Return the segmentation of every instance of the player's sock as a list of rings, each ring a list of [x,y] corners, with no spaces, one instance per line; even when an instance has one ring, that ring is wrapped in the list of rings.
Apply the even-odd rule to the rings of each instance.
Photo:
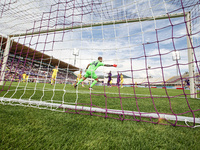
[[[92,88],[97,82],[95,79],[94,81],[91,85],[90,87]]]
[[[51,79],[51,84],[53,84],[53,79]]]
[[[78,83],[75,85],[79,85],[83,80],[84,79],[80,79]]]

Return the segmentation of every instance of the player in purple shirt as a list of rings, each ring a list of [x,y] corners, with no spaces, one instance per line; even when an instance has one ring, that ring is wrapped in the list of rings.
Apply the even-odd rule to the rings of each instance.
[[[186,85],[190,90],[190,81],[188,77],[186,80],[185,78],[185,87],[186,89]]]
[[[107,86],[111,86],[110,82],[112,77],[112,75],[111,70],[108,74],[108,79]]]
[[[21,74],[20,73],[18,74],[19,82],[21,81]]]
[[[118,72],[117,79],[117,85],[119,88],[120,82],[120,74]]]

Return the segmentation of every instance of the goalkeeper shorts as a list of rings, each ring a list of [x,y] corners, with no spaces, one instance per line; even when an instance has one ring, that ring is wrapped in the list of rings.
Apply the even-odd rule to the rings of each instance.
[[[93,77],[91,78],[95,79],[97,78],[97,76],[94,71],[86,71],[86,74],[83,76],[87,78],[89,77]]]

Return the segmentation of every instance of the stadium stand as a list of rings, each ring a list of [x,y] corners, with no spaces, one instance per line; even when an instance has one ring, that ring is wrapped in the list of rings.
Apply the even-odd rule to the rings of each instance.
[[[57,75],[57,83],[63,83],[67,82],[71,83],[73,81],[70,81],[76,79],[76,75],[73,72],[79,70],[79,68],[55,58],[52,57],[28,47],[14,41],[12,43],[6,66],[5,75],[5,80],[8,81],[20,81],[23,73],[25,73],[30,76],[29,77],[28,81],[31,82],[36,82],[36,78],[38,83],[39,82],[50,82],[52,69],[57,65],[58,65],[59,69],[59,71]],[[0,70],[2,65],[3,59],[3,54],[5,47],[7,38],[1,36],[0,38],[1,44],[1,50],[0,48],[1,55]],[[28,51],[28,55],[26,55],[27,53]]]

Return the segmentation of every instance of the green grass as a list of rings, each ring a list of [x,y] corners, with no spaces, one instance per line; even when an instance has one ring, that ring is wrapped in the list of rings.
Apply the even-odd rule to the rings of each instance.
[[[199,149],[200,143],[199,128],[188,128],[168,126],[154,124],[142,122],[130,121],[120,121],[115,119],[105,118],[95,116],[74,114],[75,113],[63,113],[52,111],[27,107],[4,105],[0,105],[0,149],[79,149],[159,149]],[[5,88],[4,86],[4,91],[0,93],[0,97],[4,96],[8,97],[28,99],[39,100],[43,94],[42,101],[49,100],[60,102],[64,100],[65,103],[75,101],[76,95],[75,91],[71,85],[65,85],[66,94],[62,100],[64,92],[62,90],[53,92],[53,86],[46,84],[44,93],[38,89],[33,96],[34,90],[30,90],[35,87],[35,83],[28,83],[26,92],[18,89],[24,89],[26,83],[20,83],[17,91],[13,96],[17,83],[13,83],[9,92],[5,95],[9,82]],[[118,97],[118,90],[116,87],[108,88],[106,87],[106,96],[98,96],[92,95],[92,103],[105,109],[105,100],[107,97],[107,107],[113,109],[121,109],[120,101],[121,102],[125,110],[136,110],[137,107],[135,106],[136,100],[133,93],[133,88],[126,88],[120,89],[123,97],[131,97],[129,98],[116,98],[109,98],[112,97]],[[149,94],[149,89],[145,88],[136,88],[137,97],[140,97],[137,100],[140,111],[149,112],[155,112],[151,98],[146,98]],[[156,107],[159,112],[165,112],[170,113],[169,102],[168,98],[154,98],[158,96],[166,96],[166,93],[164,89],[151,89],[153,94]],[[183,95],[179,96],[179,97],[171,99],[171,103],[173,110],[177,113],[185,112],[189,110],[186,103]],[[79,87],[78,103],[90,104],[91,102],[87,87],[83,88]],[[193,110],[199,109],[199,100],[187,98]],[[168,94],[171,96],[182,94],[182,90],[167,89]],[[104,87],[95,86],[93,93],[102,94]],[[64,88],[64,85],[58,85],[54,88],[58,90]],[[37,84],[37,89],[43,88],[44,84]],[[195,116],[199,117],[200,112],[195,112]],[[120,117],[116,115],[107,115],[110,117]],[[186,116],[191,116],[191,113],[187,113]],[[129,117],[125,117],[125,119],[129,119]]]

